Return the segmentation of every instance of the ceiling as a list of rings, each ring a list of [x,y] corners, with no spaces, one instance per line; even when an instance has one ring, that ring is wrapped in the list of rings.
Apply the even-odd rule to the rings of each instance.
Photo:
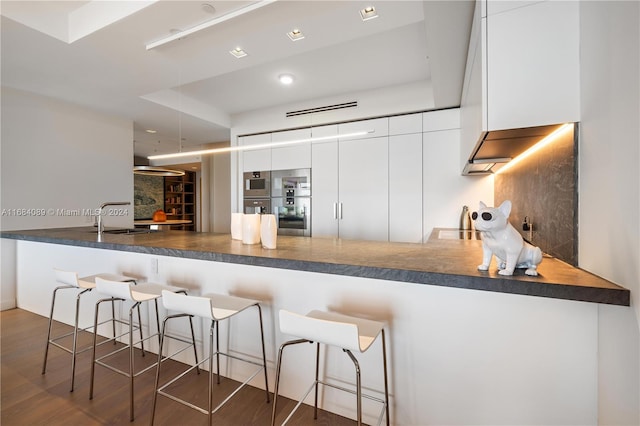
[[[59,99],[132,120],[134,124],[134,154],[141,156],[165,153],[213,143],[228,142],[234,114],[280,105],[310,101],[340,94],[432,80],[435,108],[459,107],[474,1],[273,1],[262,4],[257,1],[5,1],[0,3],[1,25],[2,85]],[[257,3],[261,7],[174,41],[148,50],[145,45]],[[374,5],[380,17],[363,22],[359,10]],[[284,72],[295,75],[294,84],[282,86],[276,78]],[[301,29],[306,38],[293,42],[285,34],[295,28]],[[240,46],[249,54],[238,60],[228,52]]]

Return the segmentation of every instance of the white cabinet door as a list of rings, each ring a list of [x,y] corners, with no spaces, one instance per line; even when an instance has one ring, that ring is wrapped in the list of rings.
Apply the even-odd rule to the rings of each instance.
[[[372,132],[358,136],[348,138],[351,139],[361,139],[386,136],[389,134],[389,117],[384,117],[382,118],[372,119],[352,122],[344,123],[338,125],[339,133],[342,135],[360,132]]]
[[[527,3],[521,7],[487,17],[487,93],[488,130],[517,128],[580,121],[579,90],[579,2],[565,1],[544,1],[535,3]]]
[[[272,148],[271,165],[271,170],[281,170],[307,168],[311,167],[311,142],[305,142],[298,144]],[[311,136],[311,128],[302,129],[272,133],[272,143],[276,144],[279,142],[289,142],[309,139]]]
[[[312,187],[311,226],[311,235],[314,237],[338,237],[338,219],[337,215],[338,199],[338,141],[333,142],[313,143],[311,149],[312,153],[311,182]]]
[[[341,212],[339,234],[340,238],[382,241],[388,241],[388,222],[389,217],[388,204],[388,137],[339,141],[339,194],[341,206]]]
[[[242,151],[243,171],[262,171],[271,169],[271,148],[261,148],[263,149],[249,150]],[[262,144],[271,142],[271,134],[260,134],[262,135],[257,135],[242,137],[240,139],[240,145],[245,146]]]
[[[406,242],[421,243],[423,236],[422,224],[423,220],[422,201],[422,152],[423,146],[422,133],[415,133],[389,137],[389,240],[393,242]]]
[[[410,114],[397,116],[393,116],[389,118],[389,135],[399,135],[415,133],[421,133],[423,130],[423,113],[417,113],[415,114]]]

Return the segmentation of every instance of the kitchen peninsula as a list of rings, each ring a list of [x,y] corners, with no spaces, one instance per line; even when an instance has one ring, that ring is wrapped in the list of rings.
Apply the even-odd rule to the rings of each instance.
[[[598,317],[600,304],[629,305],[630,291],[552,258],[545,258],[539,267],[540,276],[499,277],[494,264],[487,274],[475,270],[481,258],[481,240],[439,238],[441,231],[436,229],[426,244],[395,243],[280,236],[275,251],[231,239],[230,235],[173,231],[137,234],[105,234],[99,243],[89,227],[1,232],[2,239],[15,241],[17,271],[17,306],[44,316],[49,312],[51,291],[55,286],[53,267],[89,274],[98,271],[121,273],[143,279],[188,287],[191,294],[226,293],[260,300],[264,306],[265,334],[271,387],[278,346],[289,338],[279,332],[277,319],[279,308],[303,313],[319,308],[386,321],[387,325],[392,424],[422,424],[517,423],[521,412],[528,412],[537,424],[556,424],[565,417],[582,424],[594,423],[597,394],[597,376],[590,374],[598,360]],[[382,362],[379,347],[359,357],[365,386],[376,391],[382,389],[380,366]],[[311,366],[301,365],[281,382],[281,394],[290,398],[301,394]],[[251,355],[260,351],[252,346],[255,324],[234,323],[234,336],[244,336],[230,343],[234,349]],[[327,377],[351,383],[354,370],[349,360],[334,356],[331,363],[324,366]],[[325,410],[347,416],[352,414],[350,398],[326,394],[321,405]],[[81,326],[90,323],[99,294],[93,292],[82,298]],[[74,299],[59,300],[59,319],[71,324]],[[379,411],[378,406],[364,405],[364,422],[371,423]],[[312,359],[313,345],[297,347],[299,359]],[[155,330],[153,314],[143,313],[143,327]],[[244,372],[233,364],[226,374],[235,379],[242,379]],[[207,324],[197,323],[196,336],[206,334]],[[256,380],[251,384],[261,388],[264,382]]]
[[[553,258],[545,258],[539,268],[539,277],[530,277],[517,270],[513,277],[499,276],[494,262],[488,273],[477,271],[476,267],[482,258],[480,240],[440,238],[440,229],[434,230],[427,244],[394,243],[279,236],[277,250],[265,250],[259,245],[245,245],[225,234],[167,232],[159,234],[123,235],[105,235],[99,243],[88,227],[3,232],[1,237],[20,240],[175,257],[313,272],[460,288],[629,306],[631,293],[626,289]]]

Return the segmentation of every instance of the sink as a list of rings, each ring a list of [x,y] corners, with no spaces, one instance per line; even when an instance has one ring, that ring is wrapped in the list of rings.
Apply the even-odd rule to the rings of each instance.
[[[471,240],[480,240],[481,238],[479,231],[463,230],[440,230],[438,233],[438,239],[450,239]]]
[[[146,228],[123,228],[121,229],[111,229],[105,230],[104,229],[103,234],[140,234],[157,232],[157,230],[153,230]],[[93,230],[92,233],[97,233],[97,230]]]

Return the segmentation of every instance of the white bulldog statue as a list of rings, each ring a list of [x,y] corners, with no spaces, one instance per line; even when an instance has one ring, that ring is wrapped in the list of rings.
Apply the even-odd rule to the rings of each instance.
[[[512,206],[510,201],[506,200],[498,208],[488,207],[482,202],[479,203],[480,209],[472,214],[476,230],[482,233],[483,249],[483,263],[476,268],[481,271],[488,271],[493,254],[498,260],[499,275],[512,276],[515,268],[526,268],[525,275],[537,276],[537,266],[542,260],[542,250],[524,241],[519,232],[507,221]]]

